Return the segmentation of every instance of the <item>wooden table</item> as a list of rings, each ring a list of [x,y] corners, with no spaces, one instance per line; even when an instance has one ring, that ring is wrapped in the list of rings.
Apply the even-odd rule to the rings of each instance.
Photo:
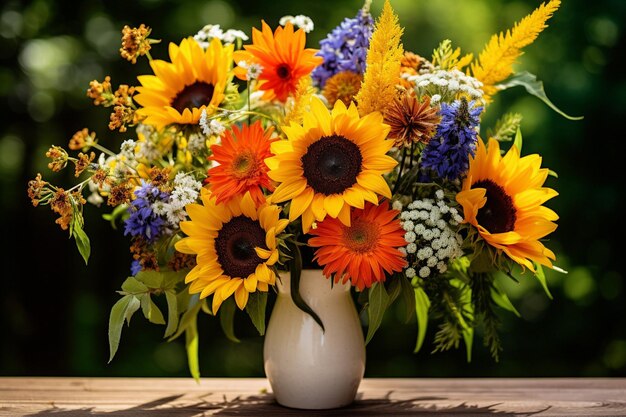
[[[266,379],[204,379],[198,384],[191,379],[115,378],[0,378],[0,416],[57,416],[61,417],[100,416],[165,416],[184,417],[218,415],[259,416],[300,416],[333,415],[367,416],[452,415],[474,416],[491,414],[505,416],[626,416],[626,379],[367,379],[362,382],[356,402],[348,408],[325,411],[303,411],[284,408],[275,403]]]

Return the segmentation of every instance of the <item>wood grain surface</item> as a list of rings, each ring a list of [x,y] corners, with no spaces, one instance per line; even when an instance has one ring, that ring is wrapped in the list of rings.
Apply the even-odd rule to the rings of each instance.
[[[137,378],[0,378],[0,416],[66,416],[70,417],[95,416],[166,416],[183,417],[220,415],[253,416],[378,416],[445,415],[480,416],[484,415],[513,416],[626,416],[626,379],[365,379],[362,383],[355,403],[349,407],[334,410],[306,411],[285,408],[275,403],[267,379],[237,379],[225,378],[203,379],[198,383],[189,379]]]

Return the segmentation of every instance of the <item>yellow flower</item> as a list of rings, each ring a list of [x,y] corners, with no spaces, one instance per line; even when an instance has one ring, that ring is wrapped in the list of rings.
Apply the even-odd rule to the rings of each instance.
[[[271,267],[277,262],[279,255],[276,236],[284,230],[288,223],[287,219],[279,220],[280,207],[265,203],[257,208],[249,193],[232,199],[226,204],[216,204],[216,200],[207,189],[203,188],[201,192],[202,204],[188,204],[186,210],[192,220],[180,223],[181,229],[187,236],[176,243],[176,248],[179,252],[196,256],[197,265],[186,276],[185,283],[191,283],[189,290],[191,294],[200,293],[200,299],[213,294],[213,313],[215,314],[224,300],[234,294],[237,306],[241,309],[245,309],[250,293],[257,291],[267,292],[269,285],[274,285],[276,277]]]
[[[138,94],[133,98],[143,107],[136,112],[140,116],[145,116],[143,123],[153,125],[159,129],[169,124],[197,124],[204,109],[209,113],[214,112],[216,107],[224,100],[224,92],[229,81],[229,71],[232,63],[233,45],[222,46],[221,42],[217,39],[213,39],[205,52],[194,39],[190,38],[184,40],[178,45],[171,43],[169,47],[170,62],[159,60],[152,60],[150,64],[155,75],[145,75],[137,77],[143,86],[137,88]]]
[[[378,205],[378,194],[391,199],[391,192],[382,175],[395,167],[397,162],[386,154],[393,145],[393,141],[385,140],[389,130],[380,113],[374,112],[360,118],[356,106],[352,103],[348,109],[341,100],[336,102],[331,113],[318,98],[312,98],[310,111],[304,115],[303,125],[292,124],[283,129],[289,139],[272,143],[272,151],[275,156],[265,160],[270,168],[269,178],[281,183],[270,198],[275,203],[291,200],[289,212],[290,222],[302,216],[302,229],[307,234],[314,221],[321,221],[328,215],[333,218],[337,218],[346,226],[350,226],[350,207],[364,208],[365,200]]]
[[[543,187],[549,171],[541,168],[541,156],[534,154],[520,158],[520,152],[515,145],[502,158],[498,142],[494,139],[490,139],[487,150],[483,141],[479,140],[475,158],[470,158],[470,165],[468,175],[463,184],[463,189],[455,198],[463,207],[465,221],[478,229],[480,236],[490,245],[501,250],[514,261],[535,271],[532,261],[552,268],[551,260],[555,259],[554,253],[545,247],[539,240],[554,231],[558,225],[552,222],[558,219],[558,214],[541,204],[559,194],[555,190]]]

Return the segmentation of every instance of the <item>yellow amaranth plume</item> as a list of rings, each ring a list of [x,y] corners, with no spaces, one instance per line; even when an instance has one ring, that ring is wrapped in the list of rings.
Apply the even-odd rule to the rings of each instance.
[[[404,53],[401,38],[403,31],[398,22],[398,18],[395,14],[388,0],[386,0],[381,14],[377,22],[371,38],[366,60],[366,70],[362,86],[356,98],[359,112],[362,116],[378,111],[384,114],[389,106],[393,105],[396,94],[396,87],[399,78],[402,58]]]
[[[532,43],[543,30],[547,27],[546,22],[559,7],[561,0],[550,0],[547,4],[543,3],[529,15],[525,17],[510,30],[493,36],[480,54],[477,61],[471,64],[471,72],[474,77],[483,83],[484,98],[488,102],[497,91],[496,84],[506,79],[514,72],[512,66],[522,53],[521,49]]]
[[[297,124],[302,123],[303,117],[309,105],[314,92],[312,85],[312,80],[310,76],[302,78],[298,83],[297,88],[294,94],[293,101],[289,107],[286,115],[283,121],[283,126],[289,126],[293,121]]]

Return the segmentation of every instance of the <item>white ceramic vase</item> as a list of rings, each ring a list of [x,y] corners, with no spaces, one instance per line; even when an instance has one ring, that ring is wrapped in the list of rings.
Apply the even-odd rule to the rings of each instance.
[[[350,293],[350,285],[335,284],[331,290],[331,282],[323,276],[321,270],[303,270],[300,282],[300,293],[305,301],[319,316],[325,327],[324,332],[313,318],[299,309],[294,303],[290,295],[290,276],[286,272],[277,282],[279,293],[267,329],[264,345],[264,368],[277,402],[283,406],[302,409],[327,409],[345,406],[353,402],[364,373],[365,365],[365,348],[362,330],[356,309]]]

